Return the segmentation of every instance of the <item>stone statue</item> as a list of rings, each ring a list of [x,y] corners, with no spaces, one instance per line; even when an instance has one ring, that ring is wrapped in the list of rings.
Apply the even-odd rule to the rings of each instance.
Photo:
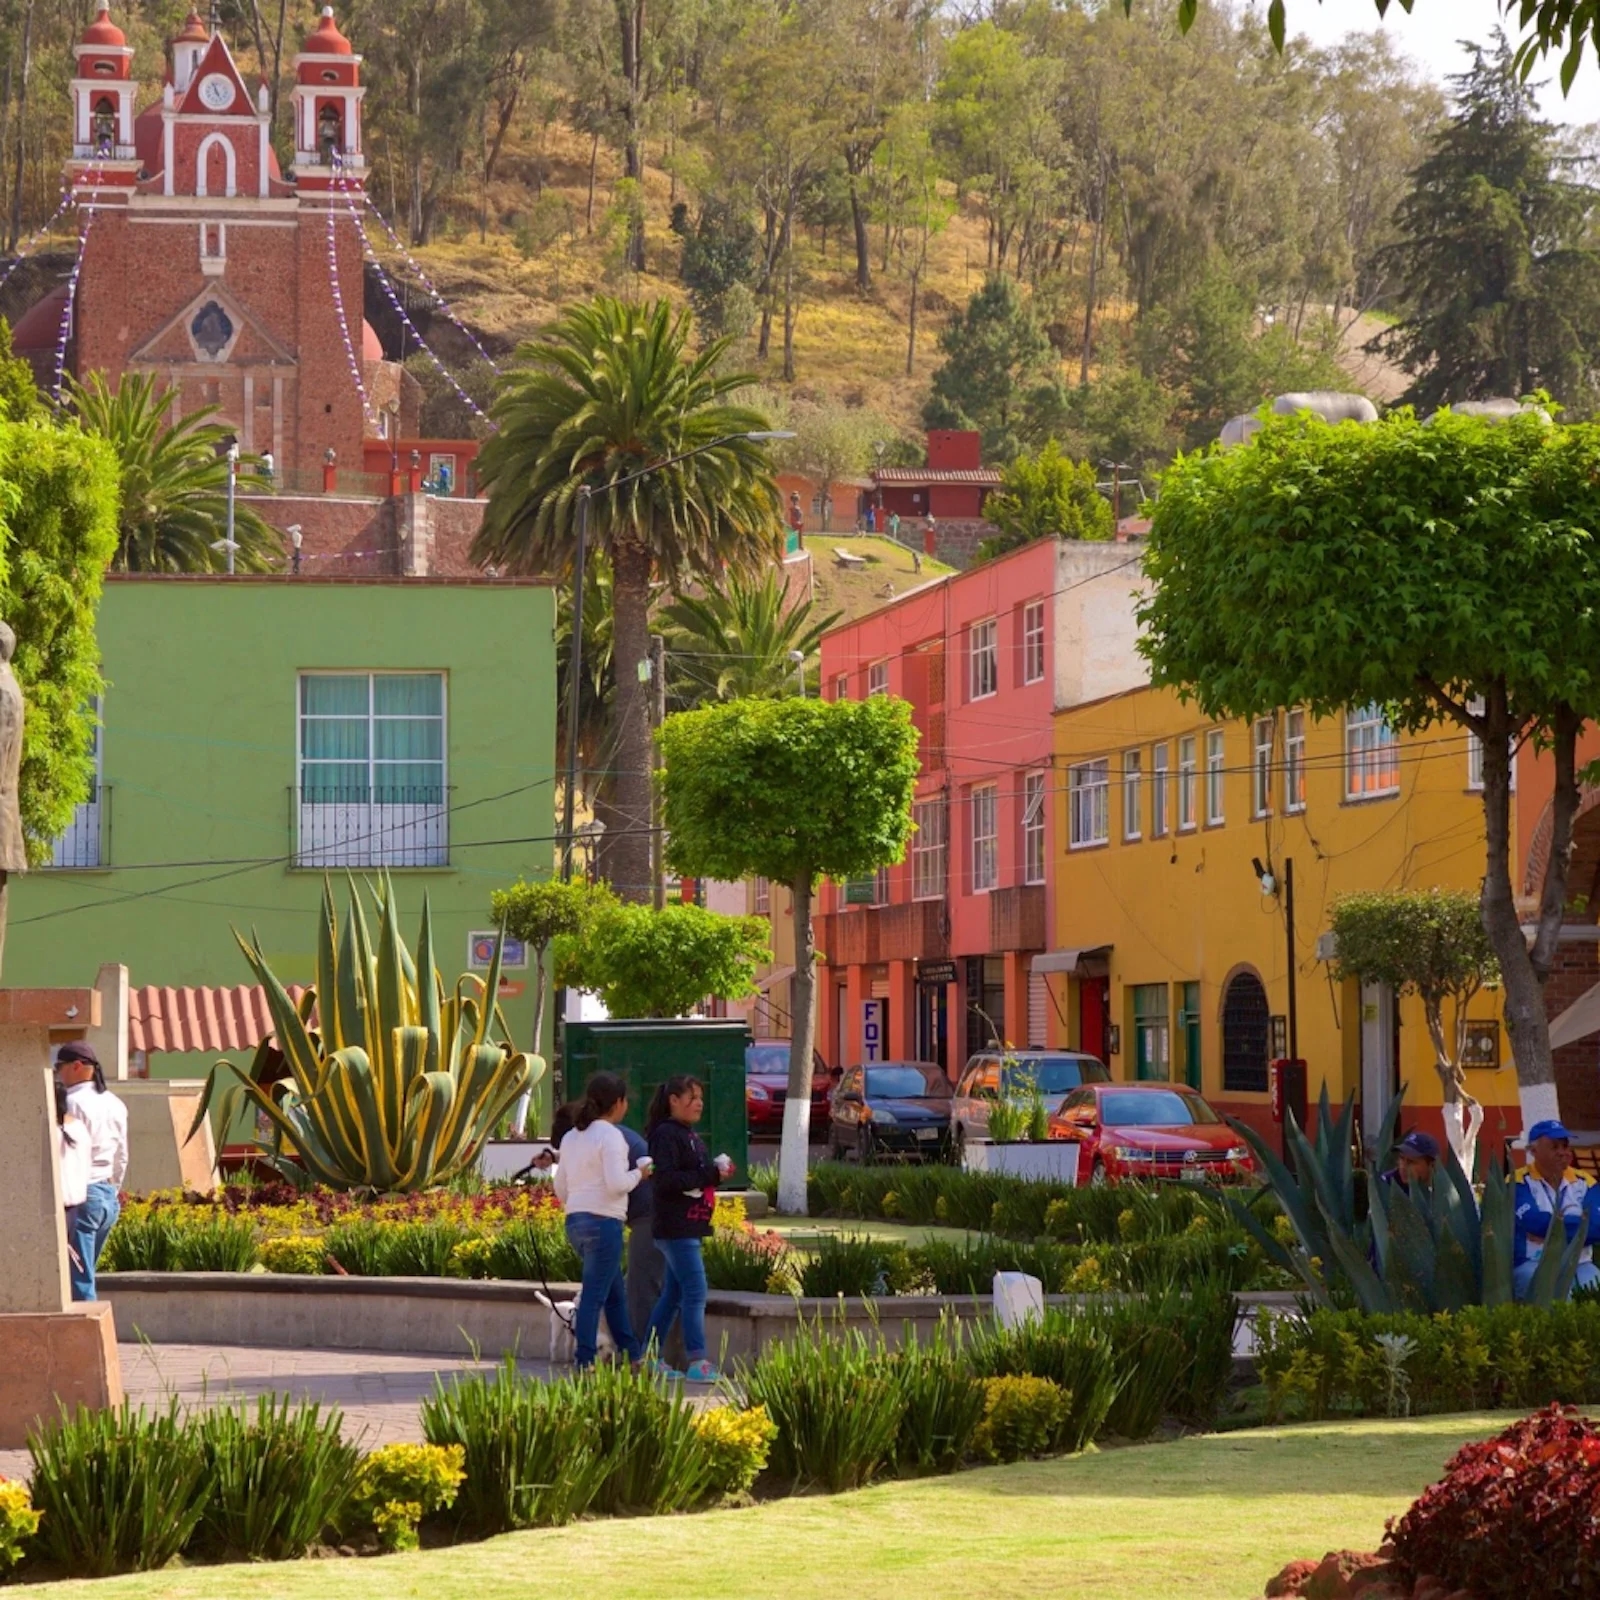
[[[11,874],[26,871],[28,865],[20,815],[19,781],[25,708],[23,695],[10,664],[15,650],[15,634],[9,625],[0,621],[0,964],[3,959],[7,915],[8,881]]]

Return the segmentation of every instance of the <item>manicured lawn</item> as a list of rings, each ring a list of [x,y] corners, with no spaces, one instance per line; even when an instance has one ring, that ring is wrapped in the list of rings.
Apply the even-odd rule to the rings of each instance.
[[[199,1569],[24,1591],[67,1600],[223,1600],[527,1600],[528,1595],[588,1593],[611,1599],[802,1600],[843,1593],[855,1600],[1035,1600],[1118,1600],[1127,1595],[1162,1600],[1248,1600],[1285,1561],[1337,1547],[1374,1548],[1388,1516],[1400,1512],[1462,1442],[1493,1432],[1506,1418],[1479,1416],[1307,1426],[1221,1435],[875,1488],[838,1498],[800,1498],[705,1516],[597,1522],[420,1554],[355,1562]]]

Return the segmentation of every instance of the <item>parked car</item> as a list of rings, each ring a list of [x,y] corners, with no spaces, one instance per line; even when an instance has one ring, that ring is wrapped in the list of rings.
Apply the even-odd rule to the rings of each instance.
[[[1173,1178],[1221,1182],[1245,1180],[1255,1172],[1255,1162],[1248,1147],[1193,1088],[1163,1083],[1096,1083],[1071,1092],[1050,1122],[1051,1139],[1070,1139],[1080,1144],[1079,1183],[1098,1184],[1129,1179]]]
[[[746,1096],[748,1129],[752,1137],[777,1138],[781,1133],[787,1094],[791,1042],[783,1039],[759,1039],[746,1048]],[[813,1140],[826,1131],[830,1120],[829,1098],[834,1082],[819,1052],[813,1051],[811,1128]]]
[[[957,1149],[968,1139],[987,1137],[989,1108],[1004,1092],[1007,1099],[1022,1099],[1036,1083],[1050,1111],[1056,1111],[1067,1094],[1085,1084],[1110,1081],[1110,1073],[1102,1061],[1087,1053],[1033,1050],[1018,1052],[989,1051],[971,1055],[957,1083],[952,1113],[952,1133]]]
[[[838,1161],[852,1155],[864,1163],[888,1152],[938,1161],[948,1158],[953,1090],[948,1076],[938,1064],[915,1061],[871,1063],[846,1070],[833,1094],[829,1156]]]

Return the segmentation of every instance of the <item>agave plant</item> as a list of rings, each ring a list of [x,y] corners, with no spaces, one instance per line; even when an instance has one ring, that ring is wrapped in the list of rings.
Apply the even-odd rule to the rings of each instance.
[[[546,1070],[542,1057],[514,1052],[498,1004],[499,946],[486,979],[464,974],[448,996],[436,968],[429,905],[425,897],[415,962],[402,939],[393,887],[386,878],[373,893],[381,917],[375,948],[354,882],[342,933],[338,926],[331,883],[325,880],[319,928],[315,985],[296,1004],[267,964],[258,939],[234,935],[267,996],[277,1042],[262,1041],[250,1071],[220,1060],[208,1076],[190,1136],[200,1127],[218,1085],[232,1076],[218,1103],[225,1127],[241,1100],[265,1116],[273,1132],[258,1150],[262,1158],[286,1176],[342,1189],[419,1190],[446,1182],[475,1161],[485,1138],[519,1095],[531,1089]]]
[[[1251,1146],[1297,1239],[1289,1248],[1266,1230],[1250,1206],[1231,1195],[1225,1197],[1231,1210],[1277,1265],[1298,1275],[1319,1305],[1332,1306],[1336,1290],[1353,1296],[1367,1313],[1456,1311],[1467,1305],[1496,1305],[1511,1301],[1514,1230],[1513,1183],[1496,1160],[1480,1160],[1481,1188],[1477,1194],[1453,1151],[1446,1144],[1431,1182],[1414,1182],[1408,1191],[1373,1180],[1365,1183],[1366,1215],[1359,1215],[1357,1175],[1353,1155],[1354,1095],[1335,1118],[1324,1086],[1314,1141],[1308,1140],[1290,1113],[1285,1126],[1295,1168],[1291,1170],[1248,1125],[1228,1119]],[[1562,1249],[1548,1248],[1541,1257],[1527,1298],[1547,1307],[1570,1294],[1584,1242],[1582,1231]],[[1378,1149],[1392,1147],[1402,1105],[1397,1095],[1381,1130]]]

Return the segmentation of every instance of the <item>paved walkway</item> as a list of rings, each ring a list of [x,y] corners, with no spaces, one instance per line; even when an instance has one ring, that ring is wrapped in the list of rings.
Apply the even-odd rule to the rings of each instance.
[[[122,1344],[119,1349],[124,1389],[131,1403],[163,1408],[174,1394],[185,1407],[205,1406],[273,1390],[342,1408],[346,1435],[370,1445],[421,1439],[419,1405],[433,1389],[436,1376],[491,1369],[491,1363],[445,1357],[362,1351],[211,1346]],[[0,1477],[27,1477],[30,1462],[26,1451],[0,1451]],[[522,1361],[519,1369],[532,1376],[548,1377],[547,1363]]]

